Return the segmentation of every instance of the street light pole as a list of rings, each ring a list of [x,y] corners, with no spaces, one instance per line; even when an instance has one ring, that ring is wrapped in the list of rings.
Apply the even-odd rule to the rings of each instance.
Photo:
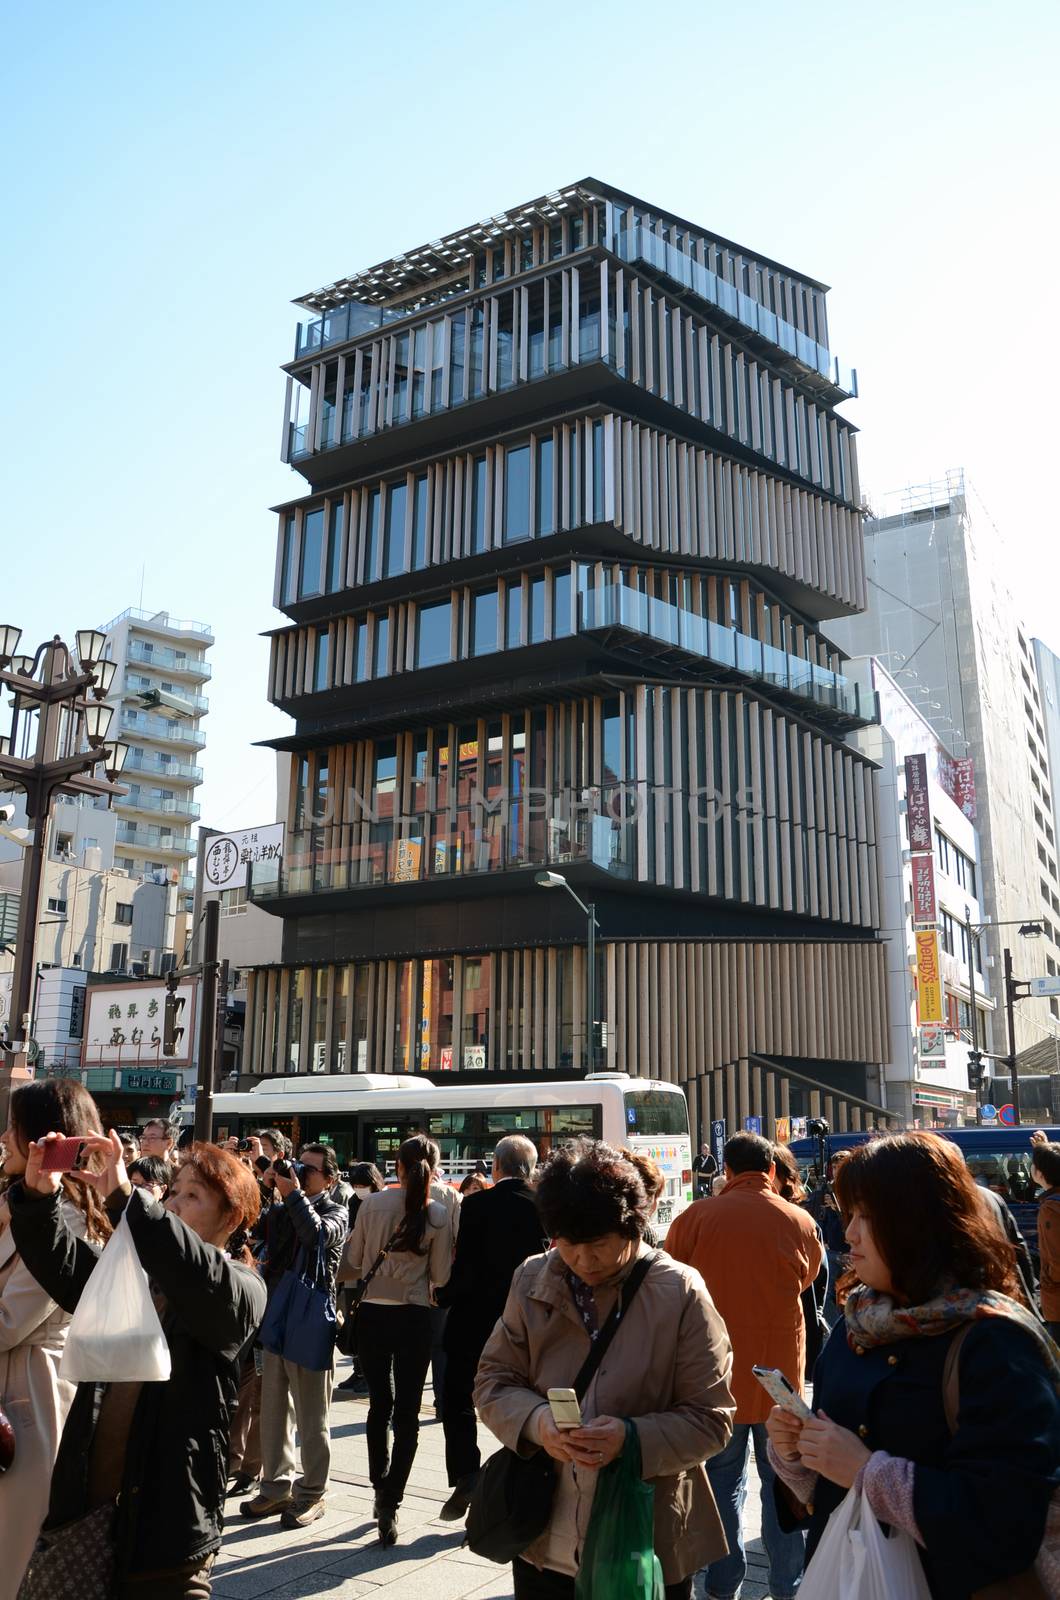
[[[103,795],[109,798],[127,792],[114,782],[125,761],[126,746],[105,743],[114,710],[103,703],[116,671],[114,664],[101,660],[106,636],[94,630],[80,630],[77,635],[78,666],[59,635],[40,645],[33,656],[16,654],[21,636],[19,628],[0,625],[0,689],[9,688],[13,694],[10,733],[0,741],[0,787],[22,789],[31,830],[24,861],[12,987],[10,1036],[0,1059],[0,1113],[6,1120],[7,1102],[16,1068],[15,1057],[23,1057],[19,1075],[25,1076],[31,1033],[31,1016],[37,930],[51,806],[56,793]],[[94,769],[102,763],[104,777],[94,776]]]
[[[1010,1091],[1013,1114],[1013,1125],[1017,1127],[1021,1126],[1021,1110],[1015,1034],[1015,1006],[1017,983],[1013,975],[1011,950],[1007,946],[1004,951],[1004,980],[1008,1038],[1008,1062],[1010,1073]]]
[[[537,885],[544,888],[564,888],[587,918],[587,1049],[586,1054],[589,1073],[595,1071],[596,1061],[596,941],[599,930],[594,903],[584,903],[562,874],[546,870],[536,873],[535,880]]]

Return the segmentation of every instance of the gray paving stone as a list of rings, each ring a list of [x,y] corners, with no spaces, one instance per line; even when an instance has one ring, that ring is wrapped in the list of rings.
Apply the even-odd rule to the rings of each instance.
[[[445,1472],[443,1429],[432,1413],[433,1395],[428,1387],[421,1422],[419,1448],[399,1518],[399,1544],[385,1552],[379,1545],[371,1515],[372,1488],[368,1479],[364,1429],[368,1406],[364,1400],[338,1398],[332,1411],[333,1471],[328,1507],[323,1518],[306,1530],[281,1530],[278,1518],[254,1525],[239,1519],[237,1500],[229,1501],[224,1543],[215,1571],[214,1591],[220,1600],[310,1600],[360,1600],[366,1596],[382,1596],[413,1578],[422,1584],[425,1600],[512,1600],[511,1571],[475,1556],[463,1546],[464,1525],[441,1523],[438,1515],[450,1492]],[[761,1545],[760,1490],[757,1474],[751,1465],[745,1514],[748,1569],[741,1600],[767,1600],[767,1561]],[[491,1454],[497,1443],[482,1430],[483,1455]],[[349,1365],[343,1360],[338,1377],[345,1376]],[[704,1593],[701,1574],[694,1593]]]

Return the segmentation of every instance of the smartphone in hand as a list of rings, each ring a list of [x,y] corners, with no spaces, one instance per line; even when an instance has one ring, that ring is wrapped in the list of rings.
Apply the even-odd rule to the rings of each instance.
[[[547,1397],[555,1425],[562,1431],[576,1429],[582,1425],[580,1406],[575,1390],[568,1388],[550,1388],[547,1392]]]
[[[810,1408],[780,1370],[753,1366],[752,1373],[777,1405],[790,1412],[801,1421],[812,1420],[813,1414]]]
[[[41,1171],[46,1172],[68,1172],[80,1168],[85,1139],[78,1137],[65,1137],[49,1142],[45,1148],[41,1163]]]

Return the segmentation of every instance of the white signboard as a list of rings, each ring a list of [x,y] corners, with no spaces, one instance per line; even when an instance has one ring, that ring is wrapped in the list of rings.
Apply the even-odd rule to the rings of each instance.
[[[89,986],[87,990],[83,1040],[83,1063],[87,1067],[113,1063],[131,1068],[142,1065],[191,1065],[194,1055],[197,1022],[196,1011],[197,981],[187,980],[178,985],[177,996],[186,999],[177,1023],[184,1031],[173,1056],[163,1056],[162,1048],[166,987],[164,983],[147,981]]]
[[[209,891],[246,888],[248,864],[256,876],[274,878],[282,859],[284,840],[284,825],[280,822],[209,837],[204,856],[204,888]]]
[[[1052,996],[1060,994],[1060,976],[1044,976],[1030,979],[1029,984],[1030,993],[1032,997]]]

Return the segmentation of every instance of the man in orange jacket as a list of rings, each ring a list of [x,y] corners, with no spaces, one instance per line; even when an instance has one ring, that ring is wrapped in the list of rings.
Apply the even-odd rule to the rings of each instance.
[[[747,1573],[740,1519],[746,1491],[748,1445],[752,1443],[762,1487],[763,1536],[770,1565],[770,1592],[775,1600],[791,1600],[800,1584],[804,1558],[804,1535],[780,1531],[773,1500],[773,1472],[768,1462],[765,1420],[773,1403],[751,1372],[754,1365],[781,1369],[796,1389],[801,1388],[805,1346],[805,1328],[800,1296],[816,1278],[824,1256],[817,1229],[810,1215],[784,1200],[773,1189],[774,1163],[770,1142],[754,1133],[738,1133],[724,1147],[725,1188],[716,1198],[694,1202],[670,1227],[665,1244],[670,1255],[698,1270],[727,1326],[733,1350],[731,1385],[737,1408],[732,1440],[706,1467],[729,1547],[729,1554],[707,1567],[707,1600],[734,1600]]]

